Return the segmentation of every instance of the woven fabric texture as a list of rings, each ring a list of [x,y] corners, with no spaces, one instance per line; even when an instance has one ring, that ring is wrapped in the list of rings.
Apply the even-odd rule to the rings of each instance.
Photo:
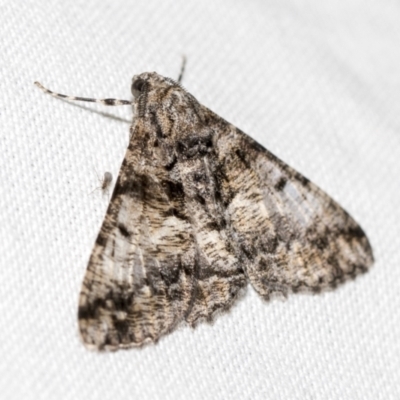
[[[153,1],[2,1],[0,17],[0,129],[0,398],[5,399],[281,399],[400,399],[400,206],[400,4],[395,1],[336,0],[272,1],[251,0]],[[251,287],[230,313],[193,330],[186,327],[145,348],[102,355],[87,351],[79,341],[77,326],[77,299],[90,253],[108,203],[99,191],[89,193],[99,185],[96,175],[109,171],[116,177],[127,146],[131,111],[129,107],[107,108],[91,104],[73,104],[46,96],[32,84],[37,79],[52,90],[74,95],[131,99],[130,84],[132,75],[151,70],[176,79],[184,53],[188,60],[183,85],[202,103],[234,124],[324,189],[350,212],[366,231],[374,249],[376,264],[369,273],[333,292],[317,296],[297,295],[282,301],[263,302]]]

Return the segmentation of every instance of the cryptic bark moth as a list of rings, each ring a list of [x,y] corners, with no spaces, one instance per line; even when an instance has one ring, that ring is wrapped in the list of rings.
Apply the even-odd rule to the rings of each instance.
[[[110,99],[97,100],[56,94],[35,83],[49,94],[69,100],[93,101],[108,105],[133,104],[134,114],[129,143],[104,221],[92,251],[80,294],[78,315],[81,338],[88,349],[113,350],[133,347],[156,341],[184,322],[192,326],[202,320],[211,320],[216,313],[230,309],[241,291],[250,283],[259,295],[268,300],[272,295],[306,291],[315,292],[331,288],[368,270],[373,262],[372,249],[364,232],[351,216],[322,190],[241,131],[202,105],[177,82],[153,72],[134,76],[131,86],[134,101]]]

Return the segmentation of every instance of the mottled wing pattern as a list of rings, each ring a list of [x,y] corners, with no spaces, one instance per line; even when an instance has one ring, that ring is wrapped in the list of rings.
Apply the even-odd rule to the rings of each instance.
[[[195,239],[198,250],[198,260],[194,283],[193,303],[185,318],[188,323],[193,326],[202,319],[211,320],[217,311],[225,311],[229,309],[242,289],[247,283],[243,268],[237,257],[228,228],[226,225],[223,206],[218,196],[217,168],[219,167],[212,146],[205,145],[203,155],[201,150],[194,154],[190,154],[194,146],[200,148],[203,128],[198,127],[199,139],[193,147],[187,146],[185,150],[180,150],[178,154],[179,160],[178,165],[185,195],[186,207],[194,231]],[[210,132],[210,128],[206,127],[206,131]]]
[[[364,232],[351,216],[337,203],[318,187],[235,127],[215,117],[219,132],[218,139],[221,190],[223,202],[226,206],[226,219],[236,241],[237,250],[251,284],[263,298],[269,299],[272,294],[281,294],[285,296],[288,292],[309,291],[317,292],[332,287],[367,270],[373,263],[372,249]]]
[[[269,299],[271,295],[302,291],[317,291],[334,286],[367,270],[373,261],[372,250],[362,229],[339,205],[320,189],[239,130],[210,111],[172,80],[153,73],[144,73],[134,77],[132,85],[136,115],[131,130],[131,139],[106,216],[92,253],[84,280],[79,303],[79,328],[84,343],[91,348],[112,350],[142,345],[172,331],[183,320],[193,326],[203,319],[211,320],[216,312],[229,309],[248,280],[263,298]]]
[[[78,317],[81,336],[85,344],[90,348],[113,350],[142,344],[151,341],[155,341],[162,335],[172,330],[182,319],[189,306],[191,298],[196,251],[192,228],[186,220],[185,208],[181,197],[176,195],[171,198],[168,190],[174,183],[151,169],[139,168],[143,160],[135,147],[137,143],[132,142],[128,150],[105,218],[92,253],[84,280],[80,297]]]
[[[243,270],[229,244],[223,223],[223,210],[216,205],[214,193],[215,179],[215,164],[204,154],[190,154],[194,147],[186,149],[183,141],[179,150],[170,157],[169,149],[155,136],[146,133],[159,131],[163,113],[161,108],[153,112],[145,122],[137,121],[106,216],[91,256],[80,296],[78,317],[81,336],[88,348],[111,350],[141,345],[150,342],[171,331],[183,320],[193,326],[202,319],[210,320],[217,311],[228,310],[247,281]],[[164,123],[163,130],[168,131]]]

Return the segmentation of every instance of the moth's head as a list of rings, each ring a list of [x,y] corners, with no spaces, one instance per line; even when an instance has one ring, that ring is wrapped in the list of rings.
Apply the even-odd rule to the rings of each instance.
[[[174,95],[179,99],[184,101],[186,96],[193,98],[179,83],[170,78],[164,77],[154,72],[146,72],[135,76],[132,79],[131,91],[134,98],[135,105],[138,105],[139,115],[143,115],[146,107],[152,103],[160,104],[160,103]]]

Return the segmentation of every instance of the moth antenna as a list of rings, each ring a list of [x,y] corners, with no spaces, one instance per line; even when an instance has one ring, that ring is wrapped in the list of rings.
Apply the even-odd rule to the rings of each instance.
[[[182,61],[180,73],[178,77],[177,82],[178,83],[180,84],[182,80],[186,65],[186,63],[187,59],[185,55],[182,55]]]
[[[81,97],[65,95],[63,94],[53,92],[46,88],[41,84],[38,82],[34,82],[34,84],[46,93],[49,94],[54,97],[63,99],[71,101],[81,101],[99,103],[103,105],[109,106],[132,105],[133,103],[132,101],[115,99],[110,98],[104,99],[98,99]]]
[[[138,103],[138,114],[140,117],[144,116],[145,112],[145,107],[146,105],[149,88],[149,84],[146,82],[142,90],[143,90],[143,92],[139,98]]]

